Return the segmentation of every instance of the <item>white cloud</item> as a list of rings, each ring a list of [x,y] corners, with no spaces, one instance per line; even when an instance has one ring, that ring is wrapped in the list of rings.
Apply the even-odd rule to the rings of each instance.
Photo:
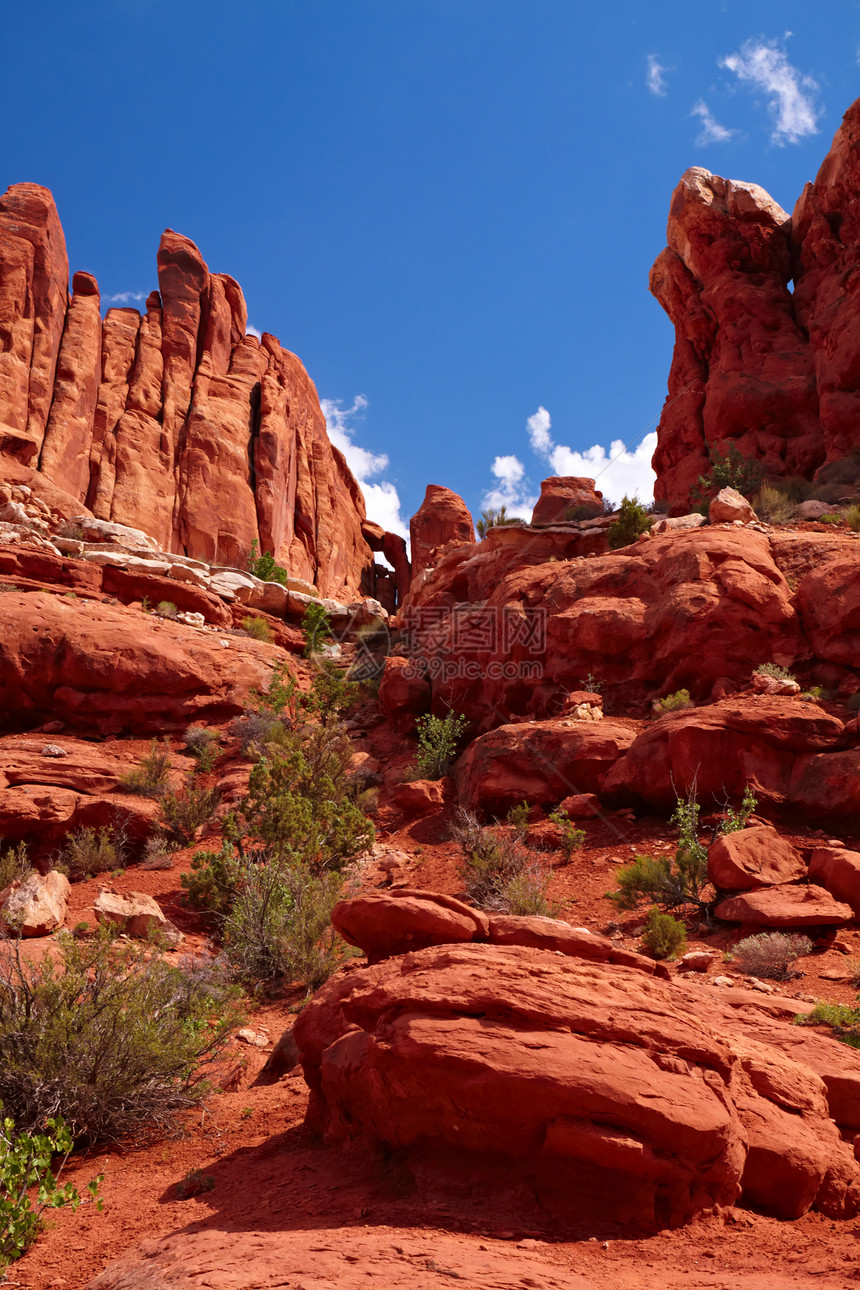
[[[249,323],[246,327],[246,335],[251,335],[260,340],[262,336],[262,332],[258,329]]]
[[[342,407],[342,400],[321,399],[321,407],[326,420],[329,439],[343,454],[351,471],[360,485],[365,501],[368,519],[379,524],[387,531],[398,534],[408,540],[408,528],[400,513],[400,500],[395,485],[389,481],[370,482],[372,478],[384,472],[390,466],[387,454],[376,454],[353,443],[356,428],[351,422],[362,417],[369,404],[366,396],[358,394],[349,408]]]
[[[140,292],[124,291],[126,292],[117,293],[110,295],[104,297],[104,303],[109,304],[128,304],[130,301],[141,302],[146,299],[146,293]]]
[[[667,88],[663,73],[669,69],[660,63],[655,55],[651,54],[647,58],[647,86],[650,93],[657,96],[666,96]]]
[[[593,478],[598,489],[616,504],[625,496],[638,496],[641,501],[651,501],[656,476],[651,466],[651,458],[656,448],[657,438],[656,432],[647,433],[637,448],[628,448],[621,439],[613,441],[608,450],[598,443],[580,452],[554,442],[549,432],[551,424],[550,413],[540,406],[538,412],[528,419],[527,426],[533,450],[549,464],[554,475]],[[496,458],[497,462],[518,459]]]
[[[492,463],[491,471],[496,480],[496,485],[485,493],[482,499],[482,509],[500,510],[503,506],[511,514],[520,514],[523,518],[528,519],[537,499],[525,477],[525,466],[516,456],[512,455],[497,456]]]
[[[739,51],[719,60],[719,65],[735,74],[741,82],[766,93],[769,99],[769,111],[776,121],[771,140],[778,144],[799,142],[803,138],[818,132],[817,123],[822,111],[814,100],[819,87],[812,77],[802,74],[789,63],[786,53],[779,41],[747,40]]]
[[[700,99],[694,106],[690,115],[701,117],[702,127],[695,140],[696,146],[704,146],[711,143],[727,141],[735,135],[738,131],[723,126],[715,119],[704,101]]]

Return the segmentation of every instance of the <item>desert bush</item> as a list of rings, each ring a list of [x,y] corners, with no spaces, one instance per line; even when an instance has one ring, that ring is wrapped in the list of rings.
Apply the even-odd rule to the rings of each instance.
[[[154,738],[151,743],[149,752],[141,759],[139,766],[122,777],[119,787],[120,791],[138,794],[155,798],[159,797],[166,791],[169,781],[169,772],[171,768],[169,740],[165,739],[161,744]]]
[[[732,488],[744,496],[754,493],[762,486],[763,472],[761,464],[753,458],[746,457],[733,443],[726,454],[721,454],[716,448],[709,451],[711,468],[707,475],[699,476],[694,496],[697,500],[706,501],[725,487]]]
[[[852,531],[856,532],[860,532],[860,505],[855,504],[849,507],[845,515],[845,519]]]
[[[618,550],[633,543],[642,534],[651,530],[654,521],[645,508],[635,497],[631,499],[625,495],[619,508],[618,517],[608,529],[608,541],[611,550]]]
[[[225,837],[218,852],[203,850],[194,853],[191,860],[191,872],[180,874],[180,882],[187,894],[186,899],[191,906],[213,916],[217,919],[227,915],[235,899],[244,874],[243,859],[238,847],[234,820],[229,815],[225,821]]]
[[[557,810],[550,814],[549,818],[551,822],[555,824],[560,831],[561,837],[560,845],[567,862],[571,860],[573,853],[582,846],[586,838],[586,833],[584,829],[578,828],[565,812]]]
[[[489,828],[483,827],[474,813],[460,808],[452,828],[452,837],[461,847],[464,857],[459,870],[468,899],[480,908],[522,914],[538,913],[554,917],[554,907],[547,897],[548,875],[534,863],[516,839],[500,836]]]
[[[0,1103],[0,1233],[0,1270],[21,1257],[35,1240],[42,1226],[44,1210],[68,1207],[74,1212],[83,1200],[71,1182],[60,1186],[59,1178],[73,1146],[72,1136],[62,1119],[50,1116],[42,1127],[44,1132],[30,1134],[17,1132],[12,1118],[2,1115],[3,1107]],[[102,1211],[102,1201],[97,1195],[104,1175],[98,1175],[85,1187],[90,1199],[96,1200],[97,1210]],[[51,1167],[55,1157],[60,1157],[59,1167]]]
[[[617,891],[605,893],[621,910],[633,910],[646,900],[661,907],[665,911],[681,908],[690,908],[709,919],[717,894],[707,875],[708,845],[699,840],[699,821],[700,809],[694,784],[687,797],[676,799],[676,808],[670,821],[676,828],[678,841],[674,857],[638,855],[616,874]],[[726,803],[722,816],[713,827],[711,843],[720,835],[744,828],[757,803],[751,789],[748,785],[741,804],[737,810]]]
[[[767,932],[748,937],[736,943],[726,957],[731,960],[737,970],[747,975],[780,980],[788,979],[792,974],[791,969],[797,958],[811,953],[812,942],[803,935],[778,932]]]
[[[796,1025],[829,1025],[833,1031],[834,1037],[853,1048],[860,1049],[860,1008],[857,1004],[851,1005],[834,1004],[819,1001],[808,1015],[796,1017]]]
[[[251,989],[291,982],[301,982],[310,992],[318,988],[353,953],[331,926],[331,912],[344,893],[344,876],[333,872],[312,872],[309,868],[269,856],[264,860],[246,861],[240,872],[237,888],[221,930],[226,955],[236,977]]]
[[[527,801],[523,800],[522,802],[510,808],[507,814],[506,819],[507,823],[511,825],[520,839],[524,837],[528,828],[530,811],[530,807]]]
[[[11,846],[4,850],[0,850],[0,892],[16,881],[24,881],[32,871],[32,866],[28,856],[27,842],[20,842],[16,845]]]
[[[266,620],[260,617],[245,616],[242,621],[242,629],[246,634],[254,639],[264,643],[272,643],[274,637],[270,626]]]
[[[772,662],[765,662],[754,668],[754,673],[779,679],[792,680],[796,679],[792,673],[785,667]]]
[[[204,726],[195,724],[188,728],[182,738],[187,752],[197,760],[199,770],[204,773],[210,772],[214,766],[216,751],[220,740],[216,732]]]
[[[247,570],[254,576],[264,581],[275,582],[285,585],[289,576],[287,570],[276,562],[272,553],[266,552],[260,554],[258,544],[255,538],[252,542],[247,558],[246,563]]]
[[[841,513],[827,513],[819,517],[818,522],[840,527],[843,524],[844,518]]]
[[[181,846],[189,845],[194,839],[197,829],[212,816],[220,801],[220,792],[216,785],[207,789],[191,780],[177,791],[169,790],[162,795],[159,804],[160,823],[170,840]]]
[[[174,855],[176,848],[162,833],[155,833],[148,838],[145,843],[140,863],[140,868],[146,870],[168,870],[173,868],[175,862]]]
[[[676,958],[686,950],[686,930],[683,923],[668,913],[663,913],[655,905],[648,914],[642,936],[642,942],[645,952],[653,958],[659,960]]]
[[[76,881],[102,873],[111,872],[122,865],[125,859],[126,841],[123,828],[106,826],[99,829],[87,827],[76,830],[66,837],[55,866],[69,877],[69,881]]]
[[[156,607],[156,612],[159,616],[170,619],[175,619],[178,611],[175,603],[168,600],[161,600]]]
[[[569,507],[564,511],[563,518],[565,522],[585,521],[602,516],[605,512],[604,505],[600,502],[586,503],[575,504]]]
[[[794,510],[794,503],[781,486],[765,482],[754,499],[754,508],[759,518],[768,523],[775,524],[786,523],[791,517]]]
[[[205,1174],[200,1168],[192,1168],[175,1186],[176,1199],[181,1201],[193,1198],[214,1189],[216,1178],[210,1174]]]
[[[0,955],[0,1096],[18,1131],[29,1132],[41,1126],[47,1116],[61,1115],[75,1140],[141,1140],[170,1129],[174,1112],[197,1104],[207,1091],[202,1070],[220,1053],[238,1019],[232,989],[223,976],[206,979],[183,963],[170,967],[155,944],[138,945],[114,940],[112,929],[102,928],[89,940],[78,940],[65,933],[57,938],[57,952],[36,963],[22,961],[17,941],[5,944]]]
[[[249,711],[234,718],[230,722],[229,731],[232,736],[239,739],[242,753],[246,755],[259,756],[263,750],[266,743],[273,739],[277,740],[285,728],[279,718],[267,712]]]
[[[661,710],[666,713],[685,709],[693,705],[691,697],[688,690],[683,688],[658,700]]]
[[[448,771],[455,756],[459,740],[467,725],[467,717],[449,711],[443,718],[428,714],[416,718],[416,727],[419,749],[416,759],[416,767],[421,777],[435,780],[444,776]]]
[[[476,526],[476,530],[479,540],[483,540],[491,529],[498,526],[523,525],[529,523],[523,518],[508,514],[504,505],[497,509],[491,508],[483,510]]]

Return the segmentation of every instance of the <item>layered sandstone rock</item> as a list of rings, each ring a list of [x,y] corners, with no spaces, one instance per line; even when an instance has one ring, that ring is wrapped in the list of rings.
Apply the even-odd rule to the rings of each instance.
[[[436,485],[428,485],[422,505],[410,521],[410,535],[412,559],[412,578],[418,578],[426,569],[435,567],[443,556],[450,550],[466,546],[475,542],[475,533],[471,514],[462,499],[449,489]]]
[[[595,480],[583,477],[551,477],[542,481],[540,496],[534,508],[531,521],[534,526],[548,526],[567,521],[592,518],[603,514],[603,494],[595,490]]]
[[[98,285],[90,273],[75,273],[72,300],[68,300],[68,264],[62,229],[50,192],[34,184],[16,184],[0,200],[0,472],[32,466],[100,518],[142,528],[164,549],[224,565],[243,565],[253,542],[323,595],[349,599],[376,592],[372,553],[361,532],[365,515],[363,497],[341,454],[330,444],[316,391],[300,361],[268,333],[260,341],[246,333],[247,312],[240,286],[227,275],[211,273],[192,240],[166,229],[158,251],[159,291],[150,295],[143,318],[133,309],[111,309],[101,322]],[[397,589],[405,595],[409,566],[402,540],[383,533],[382,546],[394,564]]]

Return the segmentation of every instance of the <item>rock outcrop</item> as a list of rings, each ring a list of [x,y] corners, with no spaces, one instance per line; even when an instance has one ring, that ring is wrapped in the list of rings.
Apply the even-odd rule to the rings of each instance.
[[[433,568],[448,551],[474,543],[475,533],[472,517],[462,498],[445,487],[428,484],[422,504],[410,521],[410,535],[412,562],[412,578],[416,579],[429,568]]]
[[[148,297],[145,316],[130,308],[110,308],[102,323],[98,284],[90,273],[76,272],[68,299],[68,263],[63,233],[51,193],[36,184],[14,184],[0,200],[0,483],[7,463],[36,470],[97,517],[143,529],[165,550],[224,565],[243,565],[253,543],[325,596],[353,598],[375,592],[376,565],[361,528],[366,515],[361,491],[339,451],[331,445],[316,390],[300,361],[267,332],[260,339],[246,333],[247,311],[240,286],[228,275],[211,273],[192,240],[166,229],[158,251],[158,290]],[[392,539],[386,549],[402,594],[409,576],[404,548]]]
[[[698,475],[708,473],[710,453],[734,447],[761,463],[767,476],[827,477],[827,467],[850,456],[860,443],[857,427],[860,396],[860,315],[854,288],[860,239],[860,99],[848,111],[814,183],[807,185],[790,217],[760,186],[721,178],[697,166],[686,172],[672,196],[666,246],[651,270],[650,288],[675,325],[675,347],[654,462],[657,475],[656,496],[679,514],[687,509]],[[860,472],[854,466],[841,479],[855,480]]]
[[[568,1221],[619,1224],[626,1234],[682,1225],[712,1206],[744,1201],[795,1218],[814,1206],[835,1217],[860,1211],[860,1169],[832,1118],[825,1081],[812,1068],[784,1055],[778,1043],[709,1012],[708,997],[699,986],[678,987],[613,964],[589,962],[523,946],[468,944],[434,947],[336,977],[319,992],[296,1021],[294,1033],[311,1094],[307,1121],[333,1141],[364,1136],[398,1150],[416,1167],[443,1167],[447,1175],[527,1180],[545,1208]]]

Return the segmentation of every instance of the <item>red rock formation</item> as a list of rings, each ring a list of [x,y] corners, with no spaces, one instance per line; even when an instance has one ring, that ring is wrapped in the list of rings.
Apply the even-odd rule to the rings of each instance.
[[[595,490],[593,479],[581,477],[551,477],[541,481],[541,493],[532,513],[531,524],[538,526],[554,525],[570,519],[582,519],[603,514],[603,494]]]
[[[666,246],[651,271],[650,288],[675,324],[676,335],[668,395],[658,431],[656,495],[679,513],[687,507],[697,476],[709,469],[709,451],[734,445],[744,454],[760,460],[768,476],[810,475],[849,454],[860,444],[857,428],[860,407],[860,312],[854,288],[860,232],[860,99],[848,111],[814,183],[807,185],[790,218],[758,185],[724,179],[696,166],[686,172],[672,197]]]
[[[474,543],[475,533],[471,514],[462,499],[450,490],[439,485],[428,485],[422,505],[410,521],[410,533],[412,564],[412,579],[416,579],[428,568],[435,567],[448,551]]]
[[[719,837],[708,850],[708,875],[717,888],[732,891],[741,891],[793,882],[806,876],[807,867],[800,853],[772,827],[767,825],[756,825]]]
[[[750,1034],[710,992],[660,981],[628,969],[519,946],[467,944],[432,947],[330,980],[301,1014],[293,1031],[311,1093],[307,1120],[332,1140],[363,1135],[399,1150],[422,1171],[442,1163],[447,1173],[475,1180],[490,1169],[495,1183],[512,1178],[527,1180],[543,1203],[564,1217],[624,1224],[625,1234],[681,1225],[710,1206],[743,1200],[793,1218],[815,1205],[831,1216],[855,1214],[860,1208],[860,1170],[832,1119],[825,1082],[813,1069],[780,1052],[779,1037],[792,1027],[772,1021]]]
[[[165,549],[227,565],[242,565],[253,542],[326,596],[348,600],[376,591],[372,555],[360,529],[365,516],[363,497],[341,454],[330,444],[316,391],[300,361],[272,336],[246,337],[247,311],[239,284],[226,275],[211,274],[195,243],[169,229],[163,234],[158,253],[159,292],[150,295],[144,319],[134,309],[113,309],[100,321],[98,287],[91,274],[75,274],[73,301],[68,305],[68,267],[62,230],[50,192],[36,185],[19,183],[0,198],[0,458],[34,466],[98,517],[144,529]],[[408,564],[402,542],[383,534],[392,556],[400,595],[407,590]]]

